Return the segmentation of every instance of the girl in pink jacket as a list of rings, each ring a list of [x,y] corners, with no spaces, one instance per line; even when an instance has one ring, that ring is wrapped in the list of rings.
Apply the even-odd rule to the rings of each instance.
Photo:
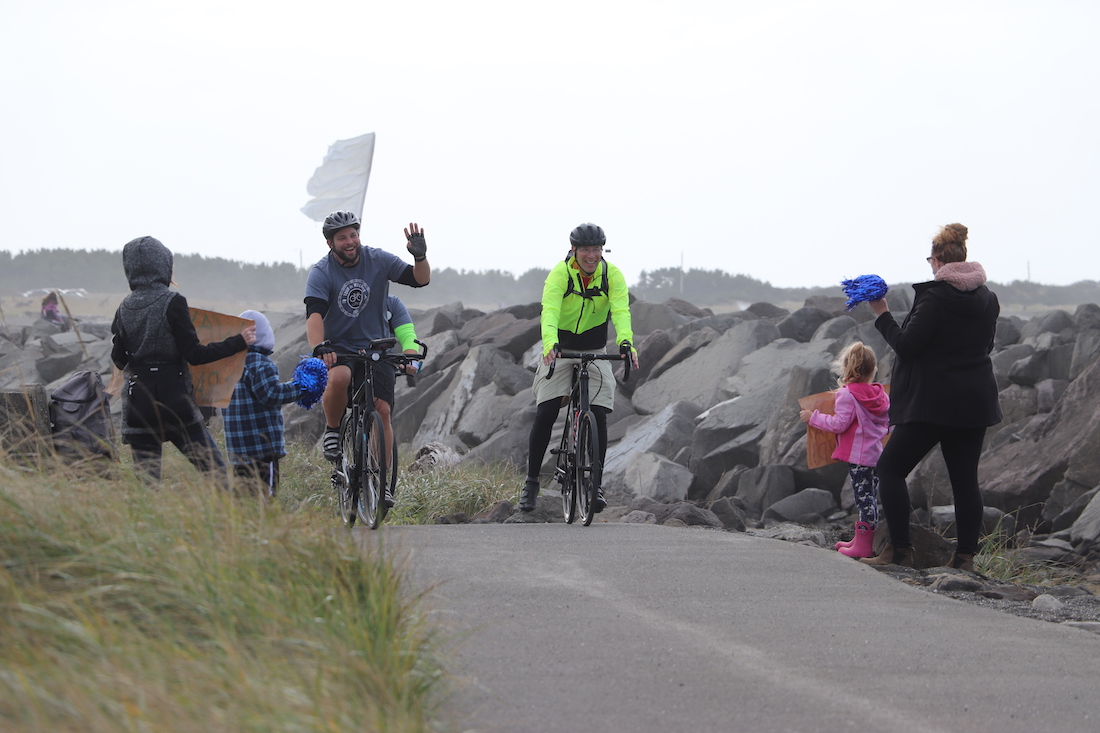
[[[878,477],[874,469],[883,450],[883,439],[889,431],[889,398],[883,386],[872,381],[877,371],[876,358],[873,350],[857,340],[848,346],[833,365],[840,378],[835,400],[835,414],[831,415],[817,411],[801,410],[800,417],[804,423],[838,435],[837,447],[831,457],[850,464],[849,471],[859,518],[855,525],[855,537],[850,543],[838,542],[835,549],[847,556],[857,558],[873,556],[872,543],[878,520]]]

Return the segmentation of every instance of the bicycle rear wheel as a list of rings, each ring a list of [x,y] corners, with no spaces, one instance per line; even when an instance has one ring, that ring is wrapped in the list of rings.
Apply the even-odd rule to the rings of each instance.
[[[342,521],[349,527],[353,526],[356,519],[356,509],[358,502],[358,482],[357,467],[359,463],[357,452],[357,444],[356,436],[359,426],[353,412],[343,418],[341,429],[341,456],[333,471],[332,478],[333,486],[337,494],[339,510]]]
[[[387,463],[385,455],[385,440],[381,416],[377,411],[373,411],[364,418],[364,427],[361,447],[363,459],[359,473],[359,482],[360,492],[358,508],[359,518],[372,529],[377,529],[385,519],[386,507],[382,500],[385,489],[387,470]]]
[[[577,429],[575,481],[578,510],[579,516],[584,526],[589,526],[594,518],[593,505],[601,477],[601,469],[599,455],[599,441],[594,412],[586,411],[579,416]]]

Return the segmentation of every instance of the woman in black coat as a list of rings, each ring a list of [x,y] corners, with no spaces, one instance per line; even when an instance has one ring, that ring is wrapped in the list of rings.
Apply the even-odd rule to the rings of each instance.
[[[966,261],[968,228],[960,224],[948,224],[934,237],[929,261],[934,275],[933,281],[914,284],[914,305],[899,327],[883,299],[869,303],[877,318],[875,326],[896,353],[891,382],[890,423],[895,426],[877,466],[880,483],[880,495],[891,540],[879,556],[860,560],[871,565],[897,564],[912,565],[913,551],[909,533],[909,520],[912,509],[906,483],[907,476],[938,443],[947,467],[955,504],[958,541],[949,565],[972,571],[983,517],[983,503],[978,481],[978,464],[987,428],[1003,419],[990,356],[1000,309],[997,297],[985,286],[986,276],[981,264]]]
[[[123,438],[132,448],[135,466],[156,480],[160,480],[163,443],[169,440],[200,470],[215,474],[221,484],[228,487],[225,462],[205,426],[201,412],[194,402],[189,365],[207,364],[243,351],[255,341],[255,324],[247,325],[240,334],[212,344],[200,344],[185,297],[170,288],[174,257],[169,249],[154,237],[141,237],[126,244],[123,250],[123,265],[131,290],[116,312],[111,328],[113,336],[112,362],[127,375],[124,399]]]

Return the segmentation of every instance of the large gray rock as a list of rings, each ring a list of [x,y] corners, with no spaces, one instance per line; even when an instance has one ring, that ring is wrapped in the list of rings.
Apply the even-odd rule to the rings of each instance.
[[[506,419],[510,417],[508,410],[514,397],[505,393],[495,383],[491,382],[474,392],[454,427],[454,434],[466,445],[472,447],[483,443],[502,428]]]
[[[631,378],[636,385],[645,381],[654,367],[676,344],[671,330],[658,330],[651,333],[640,340],[636,347],[638,353],[639,367],[638,371],[632,374]]]
[[[816,488],[807,488],[773,503],[766,508],[763,513],[763,520],[789,521],[804,524],[815,524],[823,520],[838,509],[837,502],[831,492]]]
[[[717,331],[708,327],[690,333],[678,343],[667,351],[653,367],[648,376],[652,379],[656,378],[673,366],[683,361],[701,349],[716,340],[721,334]]]
[[[536,407],[532,398],[526,394],[513,396],[502,412],[507,416],[502,427],[478,445],[470,449],[464,457],[465,461],[485,463],[504,462],[522,471],[526,471],[529,448],[529,433],[534,420]],[[555,457],[547,450],[541,473],[545,485],[552,474]],[[549,446],[557,448],[561,432],[560,421]]]
[[[517,364],[501,363],[493,377],[493,381],[505,394],[514,395],[525,393],[533,402],[534,396],[532,389],[535,373],[531,370]]]
[[[766,321],[745,321],[733,327],[712,343],[678,364],[674,365],[659,377],[647,381],[635,390],[633,399],[636,409],[643,414],[652,414],[675,402],[685,400],[701,405],[712,405],[732,395],[723,394],[723,383],[736,373],[744,357],[779,337],[778,328]]]
[[[36,361],[35,368],[44,383],[51,383],[61,379],[81,365],[85,358],[83,352],[79,351],[53,353]]]
[[[434,403],[448,388],[459,367],[454,364],[449,368],[419,377],[415,388],[395,392],[395,404],[391,422],[393,427],[394,435],[399,445],[412,442],[423,421]],[[400,387],[402,380],[398,380],[395,390]]]
[[[1058,482],[1066,478],[1084,486],[1100,485],[1100,391],[1100,362],[1096,362],[1070,384],[1063,396],[1049,414],[1013,434],[1012,439],[999,444],[985,453],[979,466],[979,479],[986,502],[1007,512],[1017,512],[1025,525],[1031,524],[1039,518],[1040,508]]]
[[[792,339],[799,342],[809,342],[819,327],[831,318],[832,314],[819,308],[803,307],[780,319],[776,325],[782,337]]]
[[[689,502],[678,502],[672,506],[671,510],[665,517],[662,524],[676,524],[691,527],[699,527],[720,529],[724,526],[722,521],[715,513],[710,510],[699,507]]]
[[[471,346],[477,346],[483,344],[490,344],[509,354],[518,361],[530,347],[541,340],[540,321],[536,318],[525,320],[516,320],[498,325],[477,334],[470,339]]]
[[[724,497],[706,505],[709,509],[719,520],[723,528],[729,530],[743,532],[752,520],[728,497]]]
[[[1025,359],[1035,353],[1034,346],[1023,344],[1016,344],[991,354],[991,360],[998,385],[998,389],[1003,390],[1011,384],[1008,374],[1017,361]]]
[[[1029,356],[1015,362],[1009,370],[1008,378],[1011,383],[1032,387],[1042,380],[1049,379],[1059,379],[1068,381],[1074,348],[1072,344],[1064,344],[1045,349],[1037,350]]]
[[[858,325],[857,321],[849,315],[841,315],[832,318],[821,324],[813,334],[810,341],[832,341],[840,337]]]
[[[999,399],[1004,417],[1003,424],[1007,425],[1030,418],[1038,413],[1038,390],[1033,387],[1027,387],[1012,383],[1008,388],[1002,390],[999,394]]]
[[[636,424],[619,442],[608,449],[603,479],[605,488],[621,491],[625,489],[625,474],[631,463],[644,453],[653,453],[671,459],[686,445],[690,443],[695,418],[699,413],[699,408],[693,403],[683,401],[670,405],[660,412]]]
[[[1042,315],[1032,318],[1024,323],[1021,328],[1021,339],[1026,342],[1035,339],[1043,333],[1060,333],[1064,331],[1074,329],[1076,325],[1072,317],[1066,312],[1062,310],[1055,310]]]
[[[451,447],[456,447],[457,436],[456,430],[463,413],[477,391],[491,382],[499,366],[503,364],[515,364],[511,356],[489,345],[481,345],[471,348],[467,356],[459,365],[449,384],[435,400],[427,411],[413,441],[416,446],[432,442],[438,442]]]
[[[1070,529],[1070,535],[1072,542],[1076,545],[1084,543],[1091,548],[1100,547],[1100,492],[1094,495]]]
[[[1017,317],[1002,317],[998,318],[994,340],[995,348],[999,350],[1011,345],[1018,343],[1021,337],[1021,330],[1022,321]]]
[[[636,342],[645,336],[655,331],[669,329],[683,324],[690,320],[690,317],[683,315],[667,304],[659,304],[642,301],[636,301],[630,306],[631,314],[631,326],[634,333]]]
[[[670,503],[684,500],[692,480],[691,472],[686,468],[660,455],[647,452],[637,456],[632,460],[625,473],[624,482],[626,490],[633,496],[646,496],[663,503]]]
[[[753,468],[742,473],[739,479],[736,497],[742,501],[749,511],[758,516],[768,507],[796,492],[793,472],[789,467],[772,465]]]

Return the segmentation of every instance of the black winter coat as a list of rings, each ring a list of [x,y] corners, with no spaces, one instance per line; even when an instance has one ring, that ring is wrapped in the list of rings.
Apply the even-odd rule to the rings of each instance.
[[[912,308],[899,328],[890,311],[878,316],[875,326],[895,352],[896,358],[891,377],[890,424],[922,422],[961,428],[987,427],[1000,422],[1003,416],[998,399],[998,389],[989,355],[993,348],[999,305],[997,298],[983,283],[965,291],[954,287],[949,278],[913,285],[915,294]],[[977,266],[981,274],[980,282],[984,282],[984,272]]]

